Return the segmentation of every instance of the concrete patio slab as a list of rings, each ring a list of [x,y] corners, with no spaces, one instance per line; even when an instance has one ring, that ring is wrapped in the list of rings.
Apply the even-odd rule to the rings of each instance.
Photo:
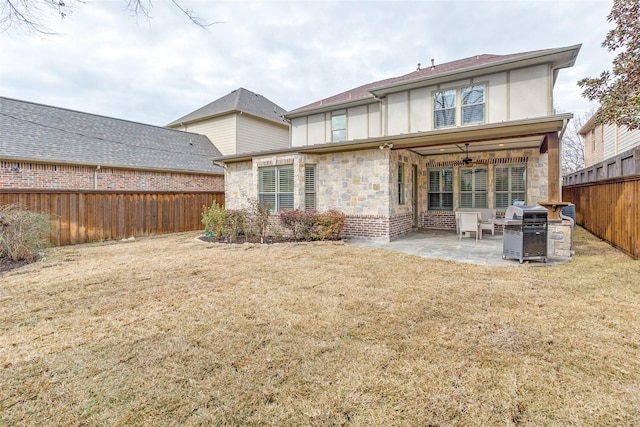
[[[483,233],[483,240],[477,240],[473,237],[464,237],[460,240],[454,231],[425,229],[419,229],[388,242],[373,239],[357,238],[348,239],[348,243],[356,246],[378,248],[396,251],[414,255],[425,258],[440,259],[473,264],[493,266],[516,267],[525,265],[534,266],[545,266],[554,265],[568,261],[571,258],[557,257],[549,257],[546,263],[536,260],[526,261],[521,265],[517,259],[503,259],[503,235],[497,232],[494,237],[489,233]]]

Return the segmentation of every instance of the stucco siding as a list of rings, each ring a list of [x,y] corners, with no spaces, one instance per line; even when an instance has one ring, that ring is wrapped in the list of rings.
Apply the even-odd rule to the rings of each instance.
[[[325,130],[325,114],[317,114],[308,117],[307,123],[308,129],[308,145],[320,144],[326,142],[330,141],[330,136],[327,136]]]
[[[381,130],[381,111],[379,102],[374,104],[368,104],[368,131],[369,137],[378,137],[382,135]]]
[[[409,104],[408,91],[390,94],[387,96],[387,105],[388,135],[396,135],[409,133]]]
[[[509,105],[510,109],[509,120],[514,120],[546,116],[550,113],[550,73],[548,65],[537,66],[514,70],[509,73]]]
[[[234,114],[209,119],[180,127],[175,127],[178,129],[207,136],[223,155],[231,155],[237,153],[236,138],[236,115]]]
[[[291,120],[291,143],[292,147],[298,147],[307,145],[307,117],[301,117],[299,118],[295,118]]]
[[[349,140],[364,139],[368,137],[367,110],[367,105],[355,107],[347,109],[347,131]]]
[[[289,144],[288,139],[288,129],[284,126],[279,126],[273,123],[244,114],[238,116],[237,141],[237,152],[242,153],[272,149],[288,148]]]
[[[508,109],[507,73],[492,74],[483,79],[477,79],[489,82],[486,95],[487,109],[487,118],[489,123],[497,123],[509,120]]]
[[[432,126],[431,113],[432,109],[431,96],[431,92],[430,88],[423,88],[410,91],[410,132],[418,132],[431,130]]]

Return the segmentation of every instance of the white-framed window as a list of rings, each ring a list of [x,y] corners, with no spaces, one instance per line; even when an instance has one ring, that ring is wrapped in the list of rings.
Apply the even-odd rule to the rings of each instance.
[[[474,84],[455,89],[450,89],[434,92],[434,128],[438,129],[447,127],[483,123],[486,121],[486,84]]]
[[[459,199],[459,208],[488,208],[487,199],[488,167],[484,166],[474,166],[472,167],[461,167],[459,175],[460,190]]]
[[[334,113],[331,118],[332,138],[332,142],[338,142],[346,140],[346,113]]]
[[[473,85],[471,86],[463,87],[461,91],[461,114],[462,124],[485,123],[485,85]]]
[[[428,176],[429,176],[428,199],[428,210],[453,210],[453,168],[437,168],[435,169],[429,169]]]
[[[504,165],[496,166],[494,170],[495,194],[495,206],[497,210],[506,210],[508,206],[511,206],[515,200],[526,201],[526,164],[514,164],[512,165]]]
[[[293,195],[294,189],[294,174],[293,165],[287,165],[263,167],[258,169],[258,200],[261,205],[268,206],[271,211],[276,212],[281,212],[282,210],[294,208],[294,199]]]
[[[454,89],[436,92],[434,95],[434,120],[435,128],[447,127],[456,125],[456,90]]]
[[[398,166],[398,203],[403,206],[406,202],[405,195],[405,187],[404,183],[405,179],[405,164],[403,163],[399,163]]]
[[[316,165],[305,165],[305,204],[304,206],[305,210],[317,210],[317,172]]]

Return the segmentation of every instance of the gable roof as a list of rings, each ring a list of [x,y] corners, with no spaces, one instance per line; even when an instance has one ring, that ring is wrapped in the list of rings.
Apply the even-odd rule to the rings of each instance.
[[[549,62],[556,68],[572,67],[581,45],[560,48],[537,50],[504,55],[484,54],[445,63],[424,67],[403,75],[366,84],[315,102],[288,112],[285,117],[290,118],[305,115],[313,111],[327,111],[342,104],[347,105],[373,101],[376,97],[397,91],[455,80],[462,78],[464,74],[475,74],[501,71],[505,69],[513,68],[516,63],[520,66]]]
[[[232,112],[241,112],[250,114],[283,125],[288,125],[282,116],[286,111],[265,97],[243,88],[239,88],[224,96],[180,118],[167,125],[169,127],[185,124]]]
[[[0,158],[11,160],[86,165],[169,171],[222,174],[222,168],[213,165],[210,158],[222,155],[206,136],[144,124],[8,98],[0,97]]]

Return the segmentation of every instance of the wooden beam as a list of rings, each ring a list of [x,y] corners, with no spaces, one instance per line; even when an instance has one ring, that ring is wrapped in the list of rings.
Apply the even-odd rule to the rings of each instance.
[[[548,201],[561,202],[560,175],[560,159],[559,140],[557,132],[549,132],[545,138],[548,152]]]

